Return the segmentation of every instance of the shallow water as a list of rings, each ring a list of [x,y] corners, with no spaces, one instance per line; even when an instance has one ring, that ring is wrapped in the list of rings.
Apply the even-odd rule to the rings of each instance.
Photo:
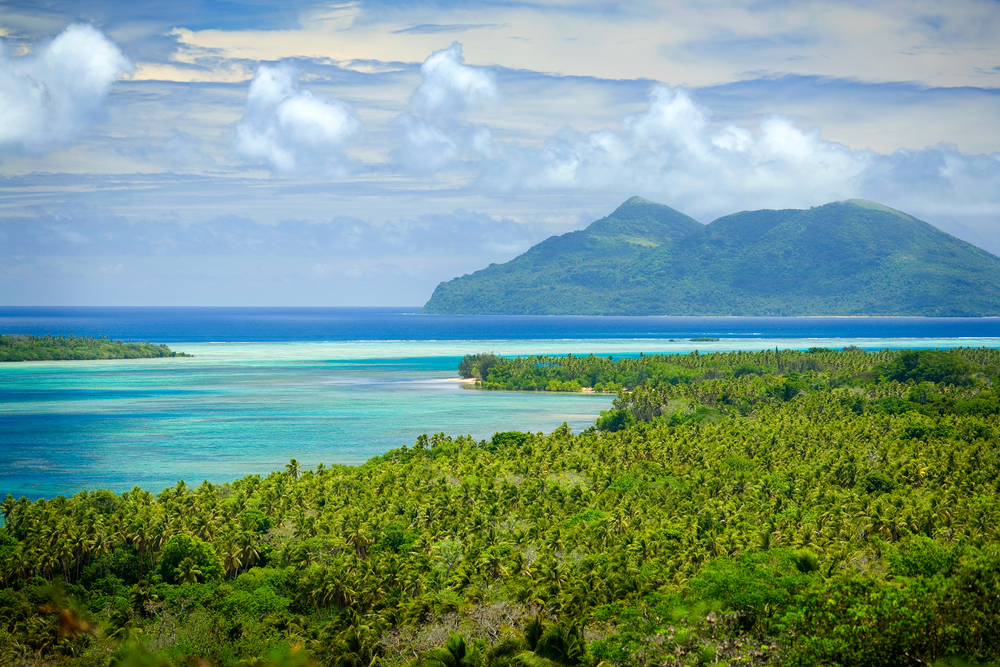
[[[331,308],[309,315],[303,338],[332,331],[339,336],[367,334],[368,340],[317,340],[204,343],[235,324],[264,338],[295,335],[296,314],[264,312],[258,319],[215,316],[211,310],[198,311],[202,318],[172,320],[173,348],[196,355],[192,358],[0,364],[0,496],[49,497],[103,487],[120,492],[137,485],[156,492],[183,479],[192,486],[206,479],[218,483],[282,468],[293,456],[307,468],[319,464],[357,464],[427,433],[470,434],[478,439],[503,430],[549,431],[565,421],[576,431],[586,428],[613,401],[611,396],[475,391],[454,382],[458,362],[465,353],[492,351],[500,355],[561,354],[629,355],[743,349],[830,347],[878,348],[981,346],[1000,347],[997,321],[978,321],[966,328],[955,323],[915,319],[906,323],[823,321],[736,320],[732,318],[669,318],[683,323],[666,325],[663,318],[645,318],[660,327],[647,336],[648,324],[628,319],[627,335],[611,337],[614,327],[608,318],[538,318],[518,324],[501,318],[457,319],[461,326],[440,319],[404,318],[418,323],[407,330],[401,309],[342,313]],[[10,308],[0,314],[0,332],[95,334],[79,328],[83,320],[117,338],[152,329],[168,309],[152,309],[152,320],[133,309],[104,310],[10,314]],[[698,336],[728,331],[720,342],[669,341],[679,331]],[[53,324],[68,317],[77,323],[69,332]],[[372,331],[384,336],[412,336],[412,340],[375,340]],[[475,328],[467,340],[451,338]]]
[[[217,483],[281,468],[293,457],[309,468],[320,462],[356,464],[403,444],[412,444],[419,434],[441,432],[488,438],[495,430],[551,430],[566,420],[576,431],[590,425],[612,397],[471,391],[454,381],[457,359],[430,359],[343,361],[310,358],[297,349],[294,360],[268,353],[259,346],[240,346],[246,357],[227,350],[219,355],[189,345],[196,358],[124,361],[12,364],[0,367],[0,495],[47,497],[100,487],[120,492],[136,485],[156,491],[183,479],[190,484],[206,479]]]

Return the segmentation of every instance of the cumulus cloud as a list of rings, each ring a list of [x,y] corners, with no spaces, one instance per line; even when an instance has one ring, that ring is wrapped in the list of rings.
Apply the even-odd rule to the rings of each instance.
[[[494,146],[493,151],[498,157],[481,176],[500,188],[549,189],[581,188],[641,192],[694,214],[724,212],[755,206],[789,207],[845,198],[857,191],[860,178],[875,157],[869,151],[853,151],[837,143],[821,140],[817,131],[803,131],[787,118],[776,116],[765,118],[755,131],[734,125],[714,126],[709,111],[697,105],[687,91],[658,86],[651,91],[646,111],[624,118],[619,130],[606,129],[585,134],[564,130],[549,138],[539,150]]]
[[[464,64],[460,43],[429,56],[421,68],[422,82],[409,99],[408,111],[395,120],[401,139],[391,151],[395,162],[406,169],[423,174],[446,170],[466,170],[488,189],[511,191],[579,190],[641,193],[705,218],[746,208],[807,206],[857,195],[865,173],[879,156],[872,151],[857,151],[821,138],[818,130],[803,130],[787,117],[769,115],[752,128],[713,123],[711,111],[697,104],[689,92],[657,84],[649,93],[646,110],[623,118],[618,128],[582,133],[566,126],[536,146],[494,140],[491,127],[463,122],[468,111],[499,101],[501,94],[491,72]]]
[[[400,115],[395,122],[402,135],[402,145],[392,151],[395,161],[411,171],[432,172],[445,168],[464,157],[478,159],[489,156],[492,143],[489,129],[484,126],[469,125],[462,120],[469,111],[500,102],[500,94],[493,73],[485,69],[464,64],[462,45],[456,41],[448,48],[435,52],[427,58],[421,67],[422,82],[410,97],[406,113]]]
[[[263,164],[274,171],[283,172],[318,169],[330,172],[342,172],[346,162],[342,153],[343,145],[363,132],[363,126],[350,106],[339,100],[320,97],[307,90],[299,89],[296,70],[288,65],[260,65],[250,85],[245,112],[235,129],[234,148],[238,155],[252,162]]]
[[[645,111],[624,117],[617,128],[581,133],[566,126],[536,146],[492,140],[488,128],[428,126],[405,117],[408,147],[426,146],[423,168],[456,167],[460,164],[484,192],[557,193],[614,193],[615,198],[639,194],[670,205],[707,222],[719,216],[747,209],[774,208],[801,208],[854,197],[868,198],[905,211],[996,253],[1000,248],[995,240],[1000,222],[1000,153],[968,156],[951,144],[884,154],[871,150],[856,150],[822,138],[819,129],[803,129],[786,116],[770,115],[751,127],[713,122],[712,113],[683,89],[657,85],[650,91]]]
[[[455,42],[448,48],[435,52],[427,58],[421,67],[422,83],[414,92],[409,101],[409,110],[418,116],[437,121],[450,120],[461,114],[486,104],[497,102],[500,97],[494,76],[489,70],[465,65],[462,44]]]
[[[12,57],[0,39],[0,148],[14,147],[38,154],[77,137],[85,126],[100,117],[104,109],[103,104],[114,82],[123,75],[132,71],[132,65],[114,43],[91,25],[70,25],[53,40],[26,56]]]
[[[753,129],[730,124],[720,127],[711,122],[711,112],[697,105],[686,91],[659,86],[651,91],[647,110],[624,119],[619,130],[606,129],[586,134],[564,130],[549,138],[541,149],[526,149],[511,145],[495,145],[490,151],[497,157],[477,166],[481,179],[497,188],[528,190],[578,190],[639,193],[670,205],[707,222],[716,217],[741,210],[764,208],[799,208],[856,197],[874,200],[918,216],[996,253],[1000,247],[995,240],[1000,222],[1000,154],[965,155],[952,145],[941,145],[921,150],[899,150],[887,155],[870,150],[853,150],[841,144],[823,140],[818,130],[802,130],[790,119],[779,116],[766,117]]]

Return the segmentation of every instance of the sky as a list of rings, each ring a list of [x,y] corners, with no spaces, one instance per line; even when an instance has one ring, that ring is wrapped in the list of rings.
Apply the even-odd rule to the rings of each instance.
[[[1000,256],[1000,4],[999,0],[751,1],[370,1],[332,3],[309,0],[216,1],[0,0],[0,305],[166,305],[407,306],[424,304],[438,283],[514,257],[546,237],[583,228],[635,194],[670,206],[704,223],[740,210],[803,208],[851,198],[865,198],[902,210]]]

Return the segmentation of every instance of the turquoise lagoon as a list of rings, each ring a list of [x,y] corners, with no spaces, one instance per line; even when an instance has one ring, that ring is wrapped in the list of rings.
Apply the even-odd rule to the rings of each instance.
[[[1000,338],[727,338],[714,343],[653,339],[500,340],[171,343],[172,348],[195,355],[191,358],[121,361],[42,362],[0,365],[0,494],[33,498],[72,494],[84,489],[108,488],[118,493],[137,485],[156,493],[182,479],[190,486],[205,480],[218,483],[282,468],[293,456],[307,468],[319,464],[357,464],[397,446],[412,444],[421,433],[469,434],[480,440],[502,430],[549,431],[566,421],[575,432],[586,428],[611,404],[612,396],[482,391],[466,388],[457,381],[456,364],[465,353],[491,351],[504,355],[567,354],[628,355],[747,349],[861,346],[868,349],[913,347],[1000,346]]]

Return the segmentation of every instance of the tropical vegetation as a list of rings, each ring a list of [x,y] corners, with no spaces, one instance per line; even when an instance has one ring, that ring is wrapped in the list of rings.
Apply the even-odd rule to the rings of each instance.
[[[24,361],[124,359],[189,356],[182,352],[171,351],[166,345],[158,345],[147,342],[125,342],[104,337],[41,336],[9,334],[0,336],[0,362]]]
[[[547,358],[546,368],[576,368],[577,379],[598,368],[623,384],[614,404],[593,427],[575,435],[565,425],[548,434],[508,431],[484,440],[435,433],[359,465],[306,468],[294,459],[281,471],[222,484],[176,485],[154,494],[136,487],[119,495],[103,489],[36,501],[8,496],[0,505],[6,523],[0,537],[0,665],[411,665],[556,667],[611,665],[912,665],[954,659],[994,665],[1000,657],[1000,396],[1000,350],[865,351],[816,349],[804,351],[737,352],[610,360],[596,357]]]

